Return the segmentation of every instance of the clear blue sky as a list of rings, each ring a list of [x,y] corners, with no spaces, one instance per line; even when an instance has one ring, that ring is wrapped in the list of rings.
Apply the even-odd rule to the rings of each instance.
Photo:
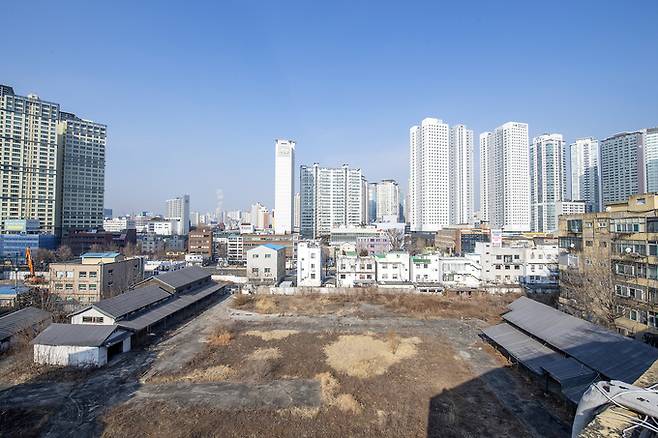
[[[584,136],[603,137],[619,131],[658,125],[658,1],[480,1],[439,2],[331,1],[140,2],[36,1],[4,1],[1,22],[3,37],[0,83],[12,85],[19,94],[35,92],[45,99],[61,103],[63,109],[109,125],[106,180],[106,205],[119,213],[148,209],[162,211],[165,198],[190,192],[192,210],[214,210],[216,188],[224,189],[226,209],[243,208],[257,201],[273,206],[273,140],[280,137],[297,140],[297,164],[338,165],[345,162],[363,169],[368,180],[396,178],[407,191],[408,128],[429,115],[454,123],[465,123],[478,134],[510,120],[529,122],[531,136],[550,131],[563,133],[567,141]]]

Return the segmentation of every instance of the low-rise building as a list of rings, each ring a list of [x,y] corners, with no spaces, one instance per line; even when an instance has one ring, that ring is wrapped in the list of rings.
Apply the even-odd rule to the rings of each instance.
[[[421,254],[411,257],[411,281],[416,284],[441,284],[447,287],[479,287],[481,279],[481,268],[479,262],[479,257],[470,256],[464,257],[455,257],[443,256],[440,254]]]
[[[367,237],[360,236],[356,238],[356,244],[355,246],[356,250],[359,254],[366,253],[369,255],[388,252],[392,250],[391,242],[388,236],[384,235],[377,236],[373,236]],[[343,245],[348,244],[344,243]]]
[[[384,254],[376,254],[374,257],[376,262],[377,282],[381,284],[389,283],[408,282],[410,281],[410,255],[405,252],[395,251]]]
[[[377,279],[375,258],[372,256],[360,256],[355,252],[343,252],[336,257],[336,282],[338,287],[345,287],[366,286],[376,284]]]
[[[62,300],[83,303],[91,303],[117,295],[133,286],[143,279],[143,266],[141,258],[126,258],[117,252],[108,252],[104,253],[84,253],[81,258],[72,262],[54,263],[50,264],[50,292]]]
[[[94,247],[105,248],[115,248],[119,249],[124,248],[129,245],[136,245],[137,241],[137,234],[135,229],[129,229],[122,232],[107,232],[94,230],[90,231],[70,231],[62,240],[62,245],[69,247],[74,255],[79,255],[89,251]]]
[[[141,254],[154,254],[163,253],[165,250],[165,242],[163,237],[152,233],[145,234],[140,234],[138,238],[138,243]]]
[[[103,224],[103,229],[108,232],[121,232],[130,229],[136,229],[135,220],[127,216],[123,217],[104,219]]]
[[[250,282],[256,284],[269,284],[278,285],[284,278],[286,274],[286,264],[285,247],[268,243],[269,244],[260,245],[247,251],[247,276]]]
[[[147,222],[145,228],[145,232],[163,236],[170,236],[176,234],[176,225],[175,221],[171,220],[152,220]]]
[[[324,269],[323,271],[324,260],[322,248],[319,242],[315,241],[303,241],[298,243],[297,250],[297,286],[302,287],[318,287],[322,285],[324,278]]]
[[[34,307],[27,307],[22,309],[12,312],[0,317],[0,352],[3,352],[15,345],[19,345],[31,339],[45,327],[51,323],[52,318],[50,313]]]
[[[211,227],[200,227],[190,231],[188,239],[188,254],[197,255],[203,256],[207,260],[213,260],[213,232]]]
[[[333,247],[338,247],[345,243],[351,243],[356,245],[358,238],[374,238],[381,237],[382,233],[373,225],[361,226],[351,225],[349,226],[343,226],[332,228],[330,236],[330,245]]]

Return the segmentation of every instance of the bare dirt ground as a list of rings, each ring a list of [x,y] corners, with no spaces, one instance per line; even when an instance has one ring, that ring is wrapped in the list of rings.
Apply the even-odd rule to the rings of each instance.
[[[490,323],[477,319],[479,307],[482,319],[493,322],[510,297],[499,301],[486,297],[466,298],[418,297],[406,302],[396,297],[324,296],[248,298],[233,297],[214,305],[151,348],[126,355],[108,367],[93,372],[83,381],[73,379],[62,382],[37,379],[0,392],[0,436],[93,436],[122,437],[127,435],[180,437],[205,436],[262,436],[285,437],[309,436],[460,437],[491,436],[523,437],[528,436],[557,437],[569,436],[564,417],[540,394],[528,392],[526,383],[478,339],[479,330]],[[9,425],[24,423],[26,418],[31,419],[21,431]]]

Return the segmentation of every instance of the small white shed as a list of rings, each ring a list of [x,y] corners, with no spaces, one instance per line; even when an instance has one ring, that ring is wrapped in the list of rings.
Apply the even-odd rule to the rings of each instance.
[[[97,367],[105,365],[111,358],[120,353],[130,351],[131,347],[131,332],[114,325],[52,324],[33,340],[34,352],[34,362],[41,364],[86,367]]]

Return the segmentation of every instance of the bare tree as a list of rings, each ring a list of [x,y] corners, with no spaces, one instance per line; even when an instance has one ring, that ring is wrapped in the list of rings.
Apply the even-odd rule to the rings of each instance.
[[[580,256],[580,268],[569,268],[560,272],[561,279],[560,288],[561,301],[566,303],[567,307],[580,313],[582,317],[610,328],[614,328],[615,319],[621,315],[617,310],[617,301],[615,293],[610,256],[604,252],[592,252]]]
[[[66,245],[62,245],[57,249],[56,253],[56,256],[58,261],[67,261],[72,259],[73,258],[73,254],[70,247]]]
[[[391,250],[396,251],[403,249],[405,237],[403,232],[395,228],[390,228],[385,231],[386,238],[387,237],[391,245]]]
[[[35,251],[33,255],[34,264],[36,269],[40,270],[44,270],[49,263],[55,262],[57,258],[55,252],[44,248],[40,248]]]

